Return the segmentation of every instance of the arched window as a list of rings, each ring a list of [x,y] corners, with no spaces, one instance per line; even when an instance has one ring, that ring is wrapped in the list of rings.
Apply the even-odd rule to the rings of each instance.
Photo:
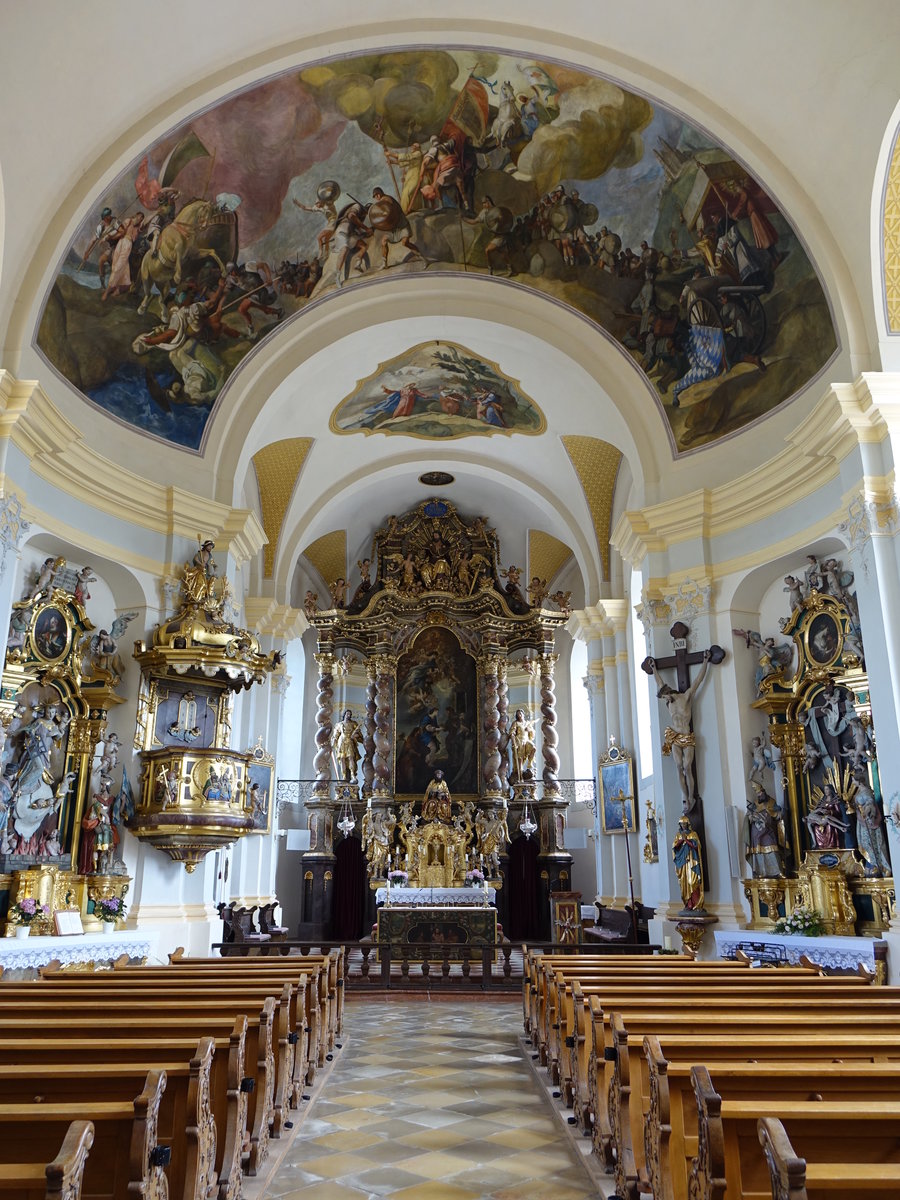
[[[587,648],[584,642],[576,641],[573,645],[570,662],[571,684],[571,711],[574,777],[583,779],[592,778],[594,774],[593,757],[593,745],[590,701],[583,681],[587,671],[588,661]]]
[[[650,678],[639,666],[647,655],[643,628],[634,609],[641,603],[642,578],[640,571],[632,570],[630,588],[632,611],[631,618],[632,660],[634,683],[637,748],[637,758],[641,780],[647,780],[653,773],[651,722]]]

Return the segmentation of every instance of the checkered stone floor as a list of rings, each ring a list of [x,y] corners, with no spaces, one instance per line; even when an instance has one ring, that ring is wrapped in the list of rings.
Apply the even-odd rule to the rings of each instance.
[[[283,1200],[377,1200],[585,1200],[598,1194],[545,1099],[519,1046],[521,1007],[519,1003],[466,1001],[372,1001],[346,1004],[344,1046],[266,1195]]]

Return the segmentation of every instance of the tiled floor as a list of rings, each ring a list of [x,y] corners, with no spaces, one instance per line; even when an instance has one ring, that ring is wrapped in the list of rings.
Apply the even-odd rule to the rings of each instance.
[[[535,1079],[520,1046],[521,1005],[510,1001],[372,1001],[346,1004],[344,1046],[266,1195],[284,1200],[376,1200],[385,1196],[397,1200],[583,1200],[598,1194]]]

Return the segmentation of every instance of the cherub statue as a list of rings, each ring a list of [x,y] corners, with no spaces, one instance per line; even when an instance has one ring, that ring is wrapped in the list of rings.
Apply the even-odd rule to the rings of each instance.
[[[318,594],[309,589],[306,592],[303,605],[305,614],[309,620],[312,620],[318,611]]]
[[[330,584],[330,589],[332,600],[332,607],[337,609],[345,607],[347,590],[346,580],[342,577],[338,577],[335,581]]]
[[[114,733],[106,733],[103,739],[103,750],[100,763],[100,770],[102,774],[109,775],[118,764],[120,741],[118,735]]]
[[[748,776],[749,782],[762,786],[764,778],[764,771],[769,770],[774,771],[775,762],[769,745],[762,736],[756,736],[751,739],[750,747],[751,769]]]
[[[562,612],[566,613],[570,612],[571,591],[566,591],[558,590],[548,597],[556,604]]]
[[[821,757],[819,750],[810,742],[805,742],[802,753],[801,771],[806,774],[816,769]]]
[[[786,586],[782,589],[789,594],[790,609],[792,613],[800,608],[803,600],[802,581],[792,575],[788,575],[783,578]]]
[[[117,617],[111,626],[109,631],[102,629],[96,634],[92,636],[89,643],[90,665],[93,670],[107,671],[119,679],[125,672],[125,665],[118,651],[118,641],[131,621],[138,617],[138,611],[132,611]]]
[[[367,557],[362,560],[357,561],[357,565],[360,572],[361,582],[360,586],[367,589],[370,585],[371,559]]]
[[[83,606],[86,600],[90,600],[90,594],[87,589],[89,584],[97,581],[90,566],[84,566],[77,574],[76,582],[74,590],[74,599],[78,604]]]
[[[29,599],[33,603],[49,591],[53,576],[64,566],[66,561],[64,557],[51,556],[46,558],[39,569],[37,579]]]
[[[536,574],[528,585],[527,592],[529,603],[533,608],[539,608],[543,600],[547,595],[547,579],[540,579]]]
[[[507,588],[518,588],[521,581],[521,568],[511,564],[507,569],[501,569],[500,573],[501,577],[507,579]]]

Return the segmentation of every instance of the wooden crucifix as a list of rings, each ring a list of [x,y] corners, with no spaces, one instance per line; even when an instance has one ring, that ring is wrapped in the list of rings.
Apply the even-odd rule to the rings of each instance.
[[[682,795],[683,812],[690,817],[692,825],[700,837],[704,878],[708,878],[706,855],[706,843],[702,803],[697,782],[695,755],[696,740],[693,727],[692,710],[693,700],[706,675],[709,663],[718,664],[724,660],[726,651],[716,644],[703,651],[687,652],[688,626],[679,621],[671,627],[670,634],[673,639],[674,654],[663,658],[646,657],[640,667],[657,681],[659,697],[667,706],[670,721],[664,732],[663,754],[673,756]],[[673,688],[662,679],[659,670],[675,667],[677,690]],[[691,682],[689,668],[700,664],[700,670]]]

